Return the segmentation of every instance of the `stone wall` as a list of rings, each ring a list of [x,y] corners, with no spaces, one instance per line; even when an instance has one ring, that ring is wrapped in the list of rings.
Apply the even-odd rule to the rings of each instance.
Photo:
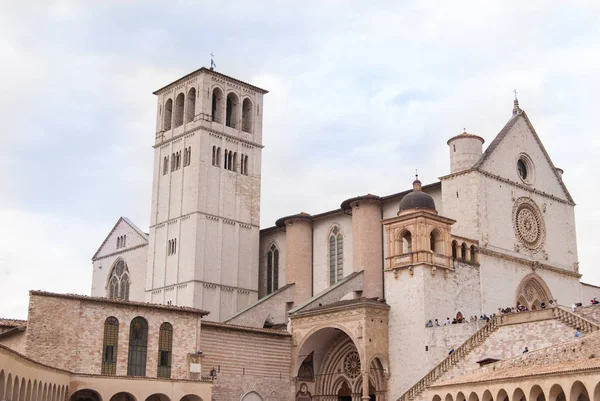
[[[104,322],[110,316],[116,317],[119,322],[116,375],[126,375],[127,371],[130,322],[139,315],[148,321],[148,340],[146,370],[146,376],[153,377],[157,376],[159,327],[164,322],[169,322],[173,327],[173,339],[171,377],[181,379],[189,378],[188,354],[197,352],[200,339],[200,314],[184,311],[174,307],[152,307],[139,304],[95,299],[86,297],[44,293],[31,291],[25,350],[26,355],[34,358],[40,362],[77,373],[100,374],[101,370],[103,344]]]
[[[574,335],[574,330],[570,327],[558,320],[554,319],[501,326],[493,333],[481,344],[473,350],[463,359],[459,363],[455,365],[443,376],[442,381],[449,380],[470,373],[480,368],[477,362],[486,358],[494,358],[502,360],[521,355],[524,347],[528,347],[530,351],[532,351],[550,346],[557,343],[572,339]]]
[[[202,322],[202,348],[203,352],[202,369],[202,376],[209,376],[213,367],[217,372],[217,378],[214,382],[213,395],[213,401],[219,401],[240,400],[247,392],[256,391],[264,400],[273,399],[285,400],[289,399],[290,386],[291,346],[291,335],[284,332],[275,332],[267,330],[244,328],[246,327],[218,323]]]
[[[109,276],[116,261],[121,259],[126,263],[130,278],[129,300],[136,301],[144,301],[145,297],[145,276],[148,252],[148,239],[139,233],[124,220],[120,219],[114,230],[105,241],[93,260],[93,266],[91,296],[98,297],[108,297],[107,291]],[[126,236],[126,246],[117,250],[116,245],[117,237]]]
[[[241,325],[259,328],[263,328],[266,321],[272,324],[287,324],[288,303],[294,302],[294,290],[295,284],[288,284],[267,296],[262,298],[254,304],[238,313],[232,317],[226,320],[226,323]]]
[[[0,337],[0,344],[4,345],[13,350],[20,353],[24,354],[25,350],[26,338],[25,331],[15,328],[10,334],[6,335]]]

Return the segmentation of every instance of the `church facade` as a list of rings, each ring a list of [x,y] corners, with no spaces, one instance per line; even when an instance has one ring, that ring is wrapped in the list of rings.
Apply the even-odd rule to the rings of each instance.
[[[469,401],[507,401],[498,388],[478,387],[466,378],[486,379],[479,366],[502,361],[502,367],[518,366],[522,348],[557,354],[556,345],[572,339],[574,329],[593,339],[600,327],[600,309],[566,310],[564,306],[600,295],[600,288],[580,282],[574,213],[574,202],[527,114],[515,102],[506,124],[484,150],[484,138],[466,131],[448,139],[449,167],[436,182],[423,185],[417,177],[393,194],[368,194],[340,200],[340,208],[311,215],[303,212],[279,218],[272,227],[259,228],[264,89],[203,67],[154,92],[157,98],[150,228],[147,233],[125,217],[119,219],[93,257],[91,297],[31,292],[29,320],[0,334],[0,361],[31,358],[41,364],[35,374],[45,375],[50,366],[60,369],[60,396],[69,401],[286,400],[401,400],[466,401],[467,386],[481,388],[467,397]],[[44,322],[51,310],[59,310],[79,323],[68,328]],[[581,388],[600,380],[600,363],[591,368],[586,385],[571,383],[581,401],[587,401]],[[573,372],[596,360],[589,341],[578,355]],[[564,401],[559,392],[543,388],[532,401]],[[507,307],[518,308],[520,313],[499,312]],[[64,357],[50,351],[44,344],[52,344]],[[14,399],[14,384],[8,401],[31,401]],[[144,379],[132,387],[131,378]],[[547,365],[546,358],[532,364]],[[7,382],[1,371],[0,386]],[[552,374],[565,375],[558,367]]]

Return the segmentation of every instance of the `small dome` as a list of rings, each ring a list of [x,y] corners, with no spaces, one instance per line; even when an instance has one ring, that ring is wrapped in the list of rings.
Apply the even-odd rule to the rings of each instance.
[[[401,212],[412,209],[425,209],[430,210],[435,212],[436,210],[434,201],[432,197],[421,190],[421,183],[418,179],[413,182],[413,191],[403,197],[400,203],[399,208],[399,212]]]

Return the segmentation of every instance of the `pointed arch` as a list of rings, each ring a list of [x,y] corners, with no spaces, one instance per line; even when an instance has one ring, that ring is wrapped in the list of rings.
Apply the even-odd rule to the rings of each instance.
[[[107,278],[108,281],[107,286],[107,297],[110,299],[120,299],[129,300],[129,291],[131,283],[131,277],[126,263],[122,258],[118,258],[114,263]]]
[[[280,252],[278,246],[273,242],[269,247],[267,251],[266,259],[267,263],[267,295],[279,289],[279,258]]]
[[[5,382],[5,375],[4,370],[0,369],[0,400],[4,400],[5,388],[6,387]]]
[[[515,294],[515,304],[519,303],[531,310],[533,306],[540,307],[542,302],[548,305],[549,300],[553,299],[551,291],[545,282],[537,273],[533,272],[524,277],[517,288]]]
[[[458,245],[456,240],[453,240],[452,243],[452,259],[457,259],[458,255]]]
[[[329,269],[330,285],[332,285],[339,281],[343,278],[343,258],[344,238],[340,225],[336,224],[330,229],[328,236],[329,254]]]

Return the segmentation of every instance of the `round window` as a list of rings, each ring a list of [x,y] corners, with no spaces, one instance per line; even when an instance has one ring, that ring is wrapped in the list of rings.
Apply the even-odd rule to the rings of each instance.
[[[528,156],[522,153],[517,160],[517,172],[519,177],[524,183],[529,184],[533,183],[534,173],[533,164]]]

